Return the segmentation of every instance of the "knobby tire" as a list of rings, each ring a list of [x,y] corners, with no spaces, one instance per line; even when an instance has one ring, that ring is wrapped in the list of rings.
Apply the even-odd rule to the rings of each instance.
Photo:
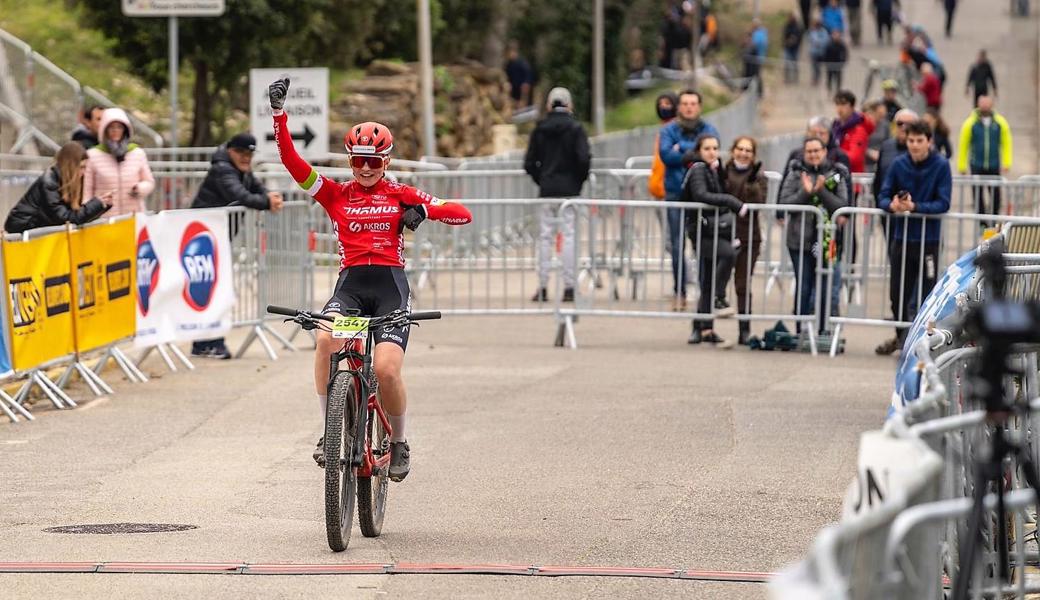
[[[372,477],[359,477],[357,483],[357,492],[359,525],[362,533],[365,537],[376,537],[380,535],[384,519],[389,484],[388,471],[388,465],[376,469],[374,466]],[[368,441],[371,445],[375,460],[390,453],[390,440],[375,410],[369,410],[367,427]]]
[[[336,374],[328,395],[324,444],[325,462],[325,514],[328,544],[333,551],[340,552],[346,549],[350,538],[357,486],[356,469],[349,464],[353,445],[355,416],[357,404],[353,373],[342,371]]]

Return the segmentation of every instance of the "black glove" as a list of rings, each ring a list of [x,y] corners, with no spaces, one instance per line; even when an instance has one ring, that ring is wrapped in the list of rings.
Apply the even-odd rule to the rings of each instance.
[[[290,83],[289,78],[285,77],[274,82],[269,87],[269,97],[270,105],[273,110],[281,110],[284,105]]]
[[[416,205],[409,205],[401,204],[401,208],[406,209],[402,217],[402,223],[410,230],[415,231],[419,226],[428,217],[426,206],[422,204]]]
[[[694,162],[699,158],[699,152],[695,149],[689,149],[682,154],[681,160],[684,165],[688,165]]]

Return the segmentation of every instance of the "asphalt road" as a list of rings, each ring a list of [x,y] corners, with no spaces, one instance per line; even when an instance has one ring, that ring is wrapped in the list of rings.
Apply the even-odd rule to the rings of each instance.
[[[830,358],[686,346],[686,325],[675,321],[581,320],[579,350],[553,349],[551,319],[461,317],[425,325],[413,334],[405,371],[410,391],[409,436],[413,449],[413,471],[405,482],[393,485],[383,536],[366,540],[356,528],[347,552],[332,554],[324,540],[321,472],[309,457],[320,427],[306,350],[271,363],[255,348],[242,360],[200,363],[197,372],[166,374],[140,386],[111,379],[118,393],[67,412],[39,408],[36,423],[0,424],[0,561],[134,561],[326,564],[419,563],[650,567],[771,572],[803,555],[818,528],[838,518],[843,492],[854,474],[858,434],[881,423],[895,361],[869,354],[878,332],[855,334],[849,356]],[[338,575],[308,576],[58,574],[0,574],[0,595],[6,598],[74,597],[323,597],[348,591],[352,597],[765,597],[764,584],[601,577],[565,578],[445,575]],[[46,533],[54,526],[122,522],[188,524],[198,528],[174,533],[103,535]],[[161,374],[160,363],[150,358],[149,371]]]

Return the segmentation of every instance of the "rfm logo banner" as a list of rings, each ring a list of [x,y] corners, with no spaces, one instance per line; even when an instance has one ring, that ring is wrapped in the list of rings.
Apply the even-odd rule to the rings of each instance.
[[[145,348],[159,343],[220,337],[230,329],[234,296],[227,211],[218,209],[203,210],[182,210],[137,217],[136,286],[138,294],[136,346]]]

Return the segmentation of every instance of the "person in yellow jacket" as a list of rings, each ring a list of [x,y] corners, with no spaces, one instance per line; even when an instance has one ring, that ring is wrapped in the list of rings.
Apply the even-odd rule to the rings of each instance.
[[[1007,173],[1012,165],[1013,147],[1011,128],[1005,118],[994,110],[992,96],[980,96],[976,107],[964,122],[960,130],[957,166],[960,173],[965,174],[969,172],[973,175],[1002,175]],[[991,210],[986,210],[985,201],[985,185],[972,186],[978,214],[1000,214],[1001,195],[999,187],[990,187],[992,202]]]

